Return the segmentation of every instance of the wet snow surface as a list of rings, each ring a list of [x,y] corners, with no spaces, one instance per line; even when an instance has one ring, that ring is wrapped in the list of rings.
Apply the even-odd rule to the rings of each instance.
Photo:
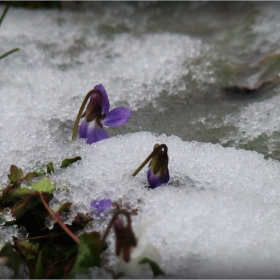
[[[6,182],[10,165],[15,164],[26,172],[52,161],[57,168],[63,158],[80,155],[82,160],[49,177],[57,184],[56,199],[51,205],[69,200],[75,203],[74,211],[90,211],[90,201],[100,197],[120,201],[138,209],[138,215],[133,217],[133,227],[146,220],[155,219],[147,229],[148,240],[158,249],[162,257],[161,266],[169,278],[278,278],[280,274],[280,219],[278,202],[280,198],[279,127],[279,84],[243,96],[239,93],[227,94],[222,88],[233,86],[255,86],[256,74],[263,83],[278,74],[278,68],[261,68],[260,73],[247,71],[240,79],[234,74],[240,65],[253,65],[268,54],[280,53],[279,36],[280,3],[172,3],[156,3],[88,3],[74,11],[27,10],[11,8],[0,29],[0,54],[19,46],[20,51],[0,61],[1,68],[0,83],[0,171],[1,185]],[[73,124],[80,105],[86,93],[98,83],[105,85],[112,107],[125,106],[133,109],[133,114],[127,126],[108,129],[110,138],[89,146],[79,139],[71,143]],[[151,151],[155,143],[166,143],[169,149],[170,183],[153,190],[146,189],[146,167],[134,178],[130,176]],[[18,230],[10,227],[10,232],[1,230],[1,244]],[[104,230],[107,220],[96,224],[98,230]],[[118,265],[114,257],[111,264]],[[12,273],[7,270],[7,278]]]

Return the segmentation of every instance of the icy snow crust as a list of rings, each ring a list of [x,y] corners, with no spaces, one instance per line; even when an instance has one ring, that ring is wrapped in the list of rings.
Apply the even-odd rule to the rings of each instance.
[[[208,46],[199,39],[178,33],[148,33],[139,35],[122,32],[106,37],[100,30],[111,16],[112,9],[103,17],[97,13],[83,12],[83,21],[79,13],[51,11],[34,11],[11,9],[1,27],[0,54],[15,47],[20,47],[20,51],[1,61],[0,90],[0,173],[1,185],[6,182],[10,165],[15,164],[23,169],[25,173],[52,161],[56,169],[64,158],[80,155],[82,160],[50,177],[57,185],[57,200],[51,202],[53,208],[58,203],[70,200],[74,202],[74,211],[89,211],[90,200],[102,197],[129,203],[139,211],[138,216],[133,217],[133,226],[153,217],[157,220],[147,228],[149,241],[156,246],[163,258],[161,265],[168,277],[229,278],[278,278],[280,273],[279,210],[280,163],[255,152],[222,147],[218,144],[195,142],[186,142],[175,136],[156,135],[148,132],[141,132],[114,137],[88,146],[80,140],[71,143],[70,139],[75,117],[84,95],[98,83],[103,83],[108,93],[112,108],[122,105],[135,110],[154,100],[164,90],[174,93],[172,89],[186,86],[183,78],[192,68],[193,59],[203,60]],[[275,96],[270,99],[251,104],[222,122],[224,126],[237,126],[238,132],[235,142],[239,139],[251,140],[263,133],[271,136],[275,130],[279,130],[278,117],[279,98]],[[146,167],[134,179],[130,175],[152,150],[155,143],[164,143],[168,145],[170,162],[169,166],[171,179],[168,185],[152,190],[146,189]],[[194,80],[204,80],[209,78],[198,68]],[[1,234],[7,241],[11,236],[11,232],[1,230]],[[265,31],[267,26],[255,25],[256,32]],[[133,29],[132,22],[124,20],[123,26]],[[124,5],[127,14],[133,15],[133,8]],[[104,230],[105,224],[101,222],[96,225],[99,230]],[[121,22],[112,22],[117,26]]]

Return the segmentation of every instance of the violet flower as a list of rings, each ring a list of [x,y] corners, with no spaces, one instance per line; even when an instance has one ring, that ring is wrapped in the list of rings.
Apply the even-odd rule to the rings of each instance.
[[[108,138],[108,135],[106,131],[103,127],[103,125],[110,126],[120,126],[126,124],[128,120],[132,113],[131,109],[120,107],[116,108],[110,111],[109,112],[110,105],[108,97],[105,89],[103,85],[99,84],[93,88],[101,93],[100,94],[95,92],[91,95],[90,100],[85,111],[82,116],[84,119],[79,127],[79,134],[81,138],[85,138],[89,144]]]
[[[90,205],[93,210],[97,211],[97,215],[99,216],[105,212],[109,211],[112,206],[113,203],[112,202],[110,199],[96,199],[91,201]]]
[[[165,144],[164,150],[161,149],[160,148],[152,158],[148,166],[147,179],[152,189],[156,188],[162,184],[167,183],[170,179],[169,175],[168,162],[169,160],[167,152],[167,147]],[[158,146],[160,145],[156,144],[154,147],[154,149]]]

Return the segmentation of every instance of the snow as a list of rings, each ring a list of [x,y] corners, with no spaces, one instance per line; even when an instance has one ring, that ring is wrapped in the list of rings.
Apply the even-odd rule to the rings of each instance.
[[[134,227],[147,220],[155,220],[147,229],[147,237],[160,253],[162,258],[160,265],[170,278],[268,278],[279,277],[280,246],[279,239],[280,164],[277,160],[267,159],[261,153],[204,142],[184,141],[176,136],[160,135],[145,131],[120,135],[89,145],[78,139],[71,143],[71,134],[76,114],[85,94],[97,84],[102,83],[106,88],[112,108],[123,105],[136,111],[153,101],[165,90],[170,94],[174,94],[174,88],[184,90],[186,86],[184,77],[191,72],[198,74],[192,78],[198,82],[214,82],[215,78],[209,78],[209,62],[200,68],[191,65],[194,59],[202,59],[211,48],[199,38],[173,32],[145,33],[140,36],[127,32],[111,35],[100,31],[107,19],[115,18],[110,8],[104,18],[90,11],[84,13],[65,11],[34,11],[11,9],[1,27],[0,53],[19,46],[20,51],[1,61],[0,92],[0,174],[1,184],[5,184],[10,165],[15,164],[27,172],[51,161],[57,169],[63,158],[79,156],[83,159],[49,177],[57,184],[55,198],[50,204],[54,208],[62,202],[69,200],[74,203],[73,215],[66,217],[70,223],[76,211],[90,212],[90,200],[100,198],[107,198],[129,204],[138,210],[138,215],[132,217]],[[279,129],[279,97],[275,96],[269,99],[250,104],[224,121],[227,126],[235,126],[238,132],[234,139],[237,143],[243,137],[252,140],[262,133],[270,135]],[[168,145],[169,155],[170,183],[153,190],[145,188],[147,166],[135,177],[130,176],[152,150],[156,143]],[[1,246],[17,231],[14,227],[7,230],[1,229]],[[129,19],[122,23],[129,29],[135,28],[133,20]],[[94,225],[101,231],[110,217]],[[107,277],[106,273],[94,270],[91,274]],[[127,13],[133,15],[135,11],[128,9]],[[20,234],[25,235],[24,230],[20,229]],[[116,264],[116,258],[112,258],[112,263]]]

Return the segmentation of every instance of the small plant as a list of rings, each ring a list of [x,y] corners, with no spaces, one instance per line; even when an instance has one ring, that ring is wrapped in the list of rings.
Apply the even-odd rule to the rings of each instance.
[[[147,178],[149,185],[150,188],[154,189],[161,185],[165,183],[168,183],[170,178],[169,173],[168,164],[169,160],[168,153],[168,147],[164,144],[158,145],[160,144],[155,144],[153,151],[151,153],[144,161],[134,172],[131,176],[136,176],[145,165],[150,161],[149,166],[148,164]]]
[[[88,272],[90,268],[96,267],[110,273],[113,278],[117,278],[125,272],[127,276],[139,276],[142,270],[151,269],[155,276],[164,274],[155,260],[160,258],[151,259],[149,255],[150,249],[156,250],[151,243],[143,242],[143,230],[140,231],[142,236],[133,232],[131,221],[131,215],[137,215],[137,209],[131,209],[108,199],[98,199],[92,200],[90,207],[96,211],[96,217],[100,218],[103,212],[112,210],[113,215],[103,235],[97,231],[85,232],[85,228],[90,222],[94,227],[94,219],[86,214],[78,212],[70,225],[63,222],[63,217],[71,212],[72,202],[66,201],[54,210],[49,206],[49,202],[55,197],[53,192],[56,188],[56,184],[49,179],[49,175],[55,172],[52,161],[36,171],[30,172],[24,175],[22,169],[14,165],[10,167],[9,181],[2,191],[0,198],[0,212],[1,224],[0,229],[14,227],[24,229],[28,237],[20,238],[13,236],[13,242],[5,244],[0,253],[0,265],[4,265],[12,269],[14,273],[13,278],[21,278],[20,267],[24,267],[31,279],[44,278],[74,278],[79,274]],[[116,241],[116,254],[120,260],[120,273],[113,271],[107,265],[106,255],[101,254],[110,246],[105,242],[111,228],[114,229]],[[60,166],[61,169],[66,168],[75,162],[81,160],[81,156],[63,160]],[[51,226],[47,221],[52,221]]]

